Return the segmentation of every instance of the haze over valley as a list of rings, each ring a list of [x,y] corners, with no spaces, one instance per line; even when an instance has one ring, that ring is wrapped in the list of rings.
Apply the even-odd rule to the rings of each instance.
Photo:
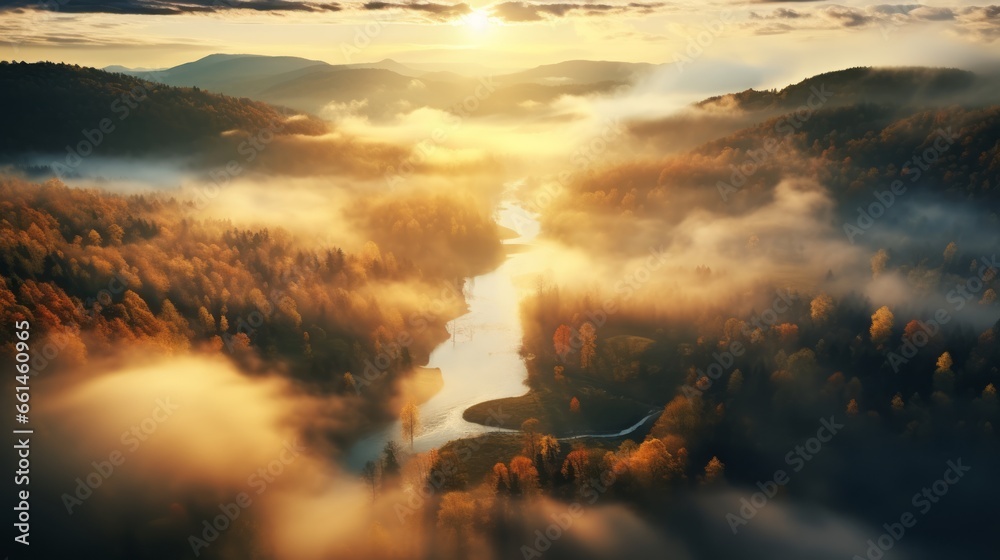
[[[17,430],[30,429],[30,478],[16,479],[12,558],[409,559],[869,559],[989,558],[995,555],[997,435],[1000,352],[1000,117],[996,5],[881,5],[501,2],[486,4],[284,1],[75,0],[45,6],[17,1],[0,8],[0,26],[10,38],[0,67],[0,339]]]

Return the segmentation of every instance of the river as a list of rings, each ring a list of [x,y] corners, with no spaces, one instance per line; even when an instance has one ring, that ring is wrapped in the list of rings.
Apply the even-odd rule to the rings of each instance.
[[[446,324],[450,338],[431,353],[427,367],[441,369],[443,380],[443,388],[419,408],[421,425],[413,444],[413,452],[421,452],[440,447],[453,440],[490,431],[516,431],[520,426],[490,427],[465,421],[462,414],[470,406],[485,401],[525,394],[527,371],[519,352],[523,335],[519,312],[519,296],[517,285],[530,286],[544,264],[544,259],[532,258],[532,245],[541,228],[535,217],[514,203],[501,203],[495,218],[497,223],[516,232],[518,236],[503,242],[517,247],[498,268],[489,273],[469,279],[465,291],[469,312]],[[406,449],[398,420],[367,436],[354,445],[348,454],[347,465],[359,471],[367,461],[376,459],[387,441],[394,439]],[[563,440],[625,437],[660,415],[660,410],[653,411],[633,425],[618,432],[580,435],[559,438]]]
[[[520,299],[516,285],[530,280],[537,272],[530,269],[538,264],[529,258],[530,246],[539,232],[539,224],[535,217],[514,203],[503,203],[498,207],[496,222],[516,232],[518,236],[503,242],[525,251],[515,251],[496,269],[486,274],[469,279],[465,290],[469,311],[445,325],[451,337],[431,353],[427,367],[441,369],[444,385],[438,393],[420,407],[421,428],[414,440],[414,451],[420,452],[439,447],[452,440],[496,429],[469,422],[462,418],[465,409],[479,402],[524,394],[527,371],[519,352],[522,339],[522,331],[518,309]],[[362,439],[351,448],[346,461],[351,468],[358,469],[367,461],[375,459],[390,438],[403,443],[400,422],[396,421]]]

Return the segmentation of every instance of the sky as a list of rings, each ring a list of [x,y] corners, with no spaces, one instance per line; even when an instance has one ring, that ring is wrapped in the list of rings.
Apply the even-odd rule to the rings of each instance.
[[[994,67],[1000,55],[1000,6],[971,2],[920,4],[871,4],[859,1],[834,4],[822,2],[712,2],[637,0],[578,0],[451,3],[440,0],[393,1],[313,0],[44,0],[6,0],[0,8],[0,58],[7,60],[53,60],[98,67],[120,65],[135,68],[165,68],[218,52],[300,56],[336,64],[368,62],[389,58],[405,63],[430,63],[502,71],[573,59],[674,63],[679,70],[726,72],[748,87],[778,87],[786,81],[851,66],[947,66],[978,70]]]

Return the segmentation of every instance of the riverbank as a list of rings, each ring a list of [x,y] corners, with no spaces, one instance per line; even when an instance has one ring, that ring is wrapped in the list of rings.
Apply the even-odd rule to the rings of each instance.
[[[520,396],[496,399],[475,404],[464,411],[463,418],[467,421],[488,426],[491,418],[502,414],[507,425],[516,427],[529,418],[538,419],[541,431],[563,438],[584,434],[614,434],[631,427],[651,413],[648,407],[627,398],[610,395],[602,390],[584,387],[577,391],[555,391],[548,389],[531,390]],[[570,403],[575,397],[579,403],[579,408],[574,410]]]
[[[449,476],[470,486],[491,478],[493,474],[493,466],[498,463],[509,463],[511,458],[524,453],[525,438],[522,433],[499,432],[488,432],[472,437],[465,437],[448,442],[438,451],[442,456],[453,457],[453,462],[448,466],[455,469]],[[560,451],[554,462],[561,466],[566,457],[574,448],[574,444],[578,443],[589,449],[604,449],[608,451],[615,451],[622,442],[628,439],[639,442],[644,438],[649,425],[644,425],[644,429],[627,435],[614,437],[582,437],[569,440],[561,440]]]
[[[413,441],[413,451],[420,452],[442,447],[453,440],[492,430],[518,429],[521,423],[514,425],[507,419],[499,426],[493,421],[490,426],[466,421],[462,416],[464,409],[474,404],[522,394],[525,390],[526,367],[519,351],[523,337],[518,310],[520,294],[513,279],[530,277],[537,272],[531,268],[536,263],[523,250],[511,254],[494,270],[468,279],[462,289],[468,312],[452,319],[446,326],[448,336],[431,353],[425,364],[426,368],[439,370],[443,384],[436,387],[432,396],[419,404],[420,428]],[[397,420],[371,431],[351,446],[345,462],[353,469],[360,470],[366,462],[377,458],[388,440],[403,441],[401,423]],[[497,222],[506,232],[504,246],[512,245],[520,249],[530,246],[539,226],[525,211],[512,204],[502,204],[497,213]]]

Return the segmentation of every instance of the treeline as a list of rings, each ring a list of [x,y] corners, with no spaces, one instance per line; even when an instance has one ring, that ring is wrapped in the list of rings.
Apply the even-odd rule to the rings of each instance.
[[[36,369],[59,370],[122,350],[146,349],[161,352],[206,351],[225,352],[248,371],[277,366],[317,390],[339,392],[352,399],[356,393],[378,413],[395,389],[394,377],[421,362],[446,335],[443,324],[464,311],[460,279],[484,270],[447,259],[442,268],[428,255],[393,254],[393,247],[369,242],[355,253],[335,246],[309,246],[279,229],[243,229],[228,222],[197,219],[189,203],[158,195],[122,196],[99,191],[68,188],[55,180],[39,185],[7,178],[0,182],[0,313],[5,342],[14,340],[9,331],[17,318],[30,319],[34,331],[60,349],[57,358],[36,355]],[[499,255],[499,243],[488,215],[468,212],[448,221],[480,234],[460,247],[483,255]],[[410,230],[408,243],[419,244],[422,232]],[[432,247],[443,234],[435,232],[425,244]],[[433,207],[440,220],[450,206]],[[407,285],[409,297],[400,296],[399,286]]]
[[[960,91],[970,87],[971,75],[957,71],[916,70],[898,73],[858,68],[813,78],[779,92],[748,92],[710,101],[739,116],[744,109],[773,117],[680,154],[657,159],[636,159],[608,166],[593,166],[574,176],[554,205],[564,212],[543,214],[543,228],[564,241],[578,242],[574,221],[565,217],[574,210],[590,219],[609,215],[617,220],[609,230],[629,236],[633,217],[647,217],[673,224],[684,220],[696,208],[727,215],[738,215],[772,202],[776,188],[783,180],[815,182],[828,190],[843,221],[857,218],[857,206],[868,207],[875,191],[887,191],[895,183],[912,199],[914,192],[936,197],[939,201],[978,204],[988,210],[1000,198],[996,176],[1000,175],[1000,107],[981,102],[941,107],[932,101],[909,104],[901,101],[919,93],[920,99],[935,100],[953,88]],[[831,92],[818,95],[811,92],[825,83]],[[985,214],[996,224],[996,211]],[[814,95],[811,105],[805,105],[809,95]],[[894,91],[900,99],[890,101]],[[950,86],[949,75],[957,80]]]
[[[85,142],[105,156],[135,156],[183,151],[196,154],[196,148],[210,143],[229,131],[240,131],[255,135],[262,131],[272,134],[320,134],[326,131],[326,125],[314,118],[259,102],[210,93],[194,88],[171,87],[126,75],[60,63],[14,63],[2,61],[0,65],[0,111],[7,131],[0,140],[0,154],[37,153],[58,153],[66,156],[67,145],[76,156],[89,156],[88,148],[78,149],[78,144]]]
[[[703,490],[746,489],[747,499],[781,469],[792,479],[775,486],[773,499],[816,504],[881,526],[956,457],[978,468],[986,480],[997,465],[995,427],[1000,418],[996,387],[1000,379],[1000,322],[978,333],[955,321],[943,325],[880,307],[863,297],[763,290],[755,296],[773,305],[735,314],[718,305],[698,314],[650,315],[642,305],[627,306],[604,320],[593,312],[594,294],[573,294],[550,287],[540,290],[524,304],[525,344],[531,389],[559,391],[582,384],[658,402],[664,409],[653,425],[623,438],[565,440],[545,431],[535,418],[522,422],[519,433],[492,434],[455,441],[438,450],[412,456],[390,441],[379,460],[368,465],[363,476],[377,500],[385,500],[394,507],[381,523],[437,534],[433,544],[420,543],[447,557],[487,548],[522,555],[552,519],[534,519],[537,508],[550,512],[594,505],[626,504],[643,512],[644,520],[670,528],[691,514],[692,496]],[[985,518],[969,523],[954,514],[991,503],[997,493],[981,488],[949,497],[917,538],[975,549],[996,521]],[[383,539],[371,545],[381,554],[401,546]],[[558,558],[571,554],[573,545],[564,542],[551,550]],[[720,513],[704,522],[725,527],[729,521]],[[823,435],[819,450],[803,443]],[[732,497],[729,512],[740,512],[741,502]],[[974,303],[995,308],[995,300]],[[985,281],[997,288],[996,274]],[[576,406],[588,407],[582,396]]]

